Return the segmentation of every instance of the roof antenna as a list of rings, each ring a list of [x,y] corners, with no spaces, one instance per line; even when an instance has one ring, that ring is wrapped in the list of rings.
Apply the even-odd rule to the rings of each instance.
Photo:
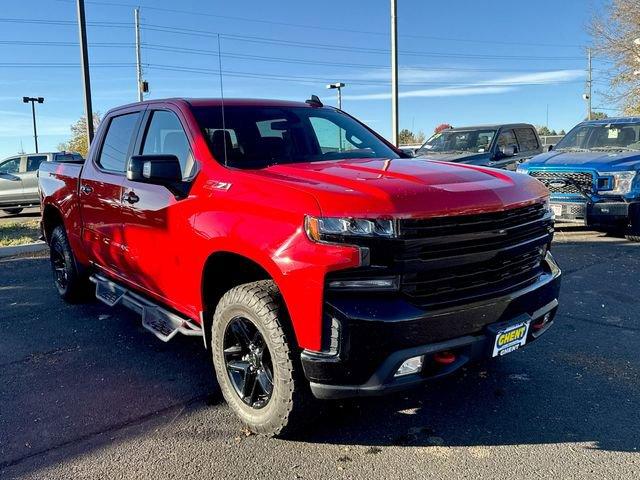
[[[322,107],[324,106],[317,95],[312,95],[310,96],[312,97],[304,102],[310,105],[310,106],[317,107]]]
[[[219,69],[220,85],[221,102],[222,120],[223,138],[224,158],[224,166],[227,166],[227,151],[226,136],[227,134],[225,122],[225,112],[224,99],[223,76],[222,67],[221,50],[221,46],[220,33],[217,34],[218,52]]]

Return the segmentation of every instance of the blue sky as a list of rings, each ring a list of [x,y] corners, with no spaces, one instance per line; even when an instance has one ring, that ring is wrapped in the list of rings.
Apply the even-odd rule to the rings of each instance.
[[[305,100],[313,92],[327,103],[335,104],[335,92],[324,89],[327,82],[344,81],[343,108],[388,137],[390,133],[389,0],[309,1],[280,0],[276,2],[240,0],[234,2],[183,0],[86,0],[94,109],[101,112],[136,99],[133,5],[141,6],[144,75],[151,89],[148,99],[175,96],[220,96],[216,33],[221,34],[225,96]],[[588,35],[585,27],[605,3],[597,0],[539,0],[526,2],[509,0],[440,2],[417,0],[399,0],[400,126],[429,134],[438,123],[447,122],[456,125],[519,121],[545,125],[548,104],[550,129],[569,129],[585,116],[584,89]],[[84,113],[74,0],[5,0],[0,15],[0,158],[20,150],[33,151],[31,109],[20,100],[26,95],[46,97],[45,104],[37,106],[40,150],[52,150],[69,135],[69,125]],[[597,78],[602,64],[594,60],[594,106],[606,107],[596,90],[605,88]]]

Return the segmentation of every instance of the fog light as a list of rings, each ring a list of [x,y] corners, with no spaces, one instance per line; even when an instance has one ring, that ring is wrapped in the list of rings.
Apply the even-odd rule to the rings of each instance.
[[[397,377],[413,374],[420,372],[422,369],[424,358],[423,356],[417,356],[408,359],[402,363],[403,364],[399,367],[394,376]]]

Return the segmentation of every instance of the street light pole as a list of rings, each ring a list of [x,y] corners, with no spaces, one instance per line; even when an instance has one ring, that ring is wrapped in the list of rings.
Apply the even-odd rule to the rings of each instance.
[[[45,101],[43,97],[32,97],[24,96],[23,99],[23,103],[31,103],[32,111],[33,127],[34,135],[35,149],[35,153],[38,153],[38,149],[37,128],[36,124],[35,103],[41,104]]]
[[[84,91],[85,113],[86,117],[88,146],[90,146],[94,136],[93,115],[92,109],[91,92],[89,64],[88,53],[85,15],[84,0],[77,0],[77,13],[78,21],[81,59],[82,73]]]
[[[591,47],[588,50],[588,76],[587,87],[588,85],[587,100],[588,112],[587,119],[590,120],[592,119],[592,62]]]
[[[398,109],[398,61],[397,38],[397,0],[391,0],[391,69],[392,77],[391,81],[392,89],[392,143],[397,147],[399,142],[398,134],[399,130]]]
[[[337,89],[338,101],[338,109],[342,110],[342,102],[341,89],[346,86],[346,84],[341,82],[337,82],[339,83],[334,83],[326,85],[327,90],[328,89]]]

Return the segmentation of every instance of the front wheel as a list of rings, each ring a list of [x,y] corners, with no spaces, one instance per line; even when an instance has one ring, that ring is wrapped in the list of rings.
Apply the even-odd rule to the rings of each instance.
[[[78,271],[73,253],[66,234],[64,227],[60,225],[54,228],[51,234],[49,245],[50,247],[50,260],[53,276],[55,286],[60,296],[66,301],[70,303],[76,303],[86,298],[89,288],[89,281]]]
[[[308,406],[311,400],[311,392],[303,376],[299,359],[294,356],[295,347],[291,344],[290,333],[286,332],[286,312],[278,289],[273,281],[259,281],[234,287],[222,297],[215,311],[212,327],[212,353],[217,379],[225,399],[240,419],[252,432],[272,436],[289,432],[308,419]]]

